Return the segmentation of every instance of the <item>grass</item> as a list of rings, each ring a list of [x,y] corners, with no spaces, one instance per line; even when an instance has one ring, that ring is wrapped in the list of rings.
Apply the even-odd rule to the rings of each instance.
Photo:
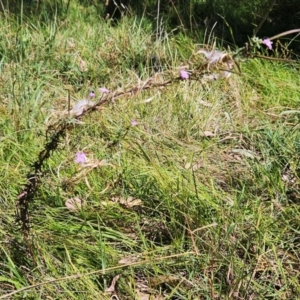
[[[71,124],[55,150],[45,162],[34,199],[30,204],[30,236],[26,239],[15,223],[17,197],[21,193],[31,166],[48,140],[45,134],[50,125],[67,118],[68,94],[70,90],[72,106],[94,89],[99,98],[99,86],[121,92],[140,85],[154,75],[152,57],[158,57],[163,74],[156,74],[155,82],[162,82],[179,76],[179,67],[187,65],[199,42],[181,35],[165,34],[155,42],[155,33],[147,21],[125,17],[116,27],[99,19],[97,12],[72,3],[64,19],[22,19],[22,27],[14,16],[7,14],[3,17],[0,44],[1,91],[0,112],[0,196],[0,241],[0,299],[111,299],[113,294],[120,299],[295,299],[300,297],[299,274],[299,139],[299,79],[297,67],[280,62],[253,59],[241,63],[242,75],[233,74],[229,80],[204,83],[199,80],[174,81],[169,85],[125,95],[84,116],[79,124]],[[77,197],[85,204],[73,212],[66,208],[65,201]],[[74,159],[77,151],[85,151],[90,161],[85,165],[75,164]],[[116,275],[120,275],[113,292],[107,291]],[[131,125],[132,120],[138,121],[136,126]]]

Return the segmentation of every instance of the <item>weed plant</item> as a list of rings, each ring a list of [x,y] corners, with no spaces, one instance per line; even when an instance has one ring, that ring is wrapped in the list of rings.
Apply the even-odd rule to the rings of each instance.
[[[8,14],[1,15],[0,48],[0,177],[0,241],[0,299],[295,299],[300,298],[299,273],[299,153],[300,149],[299,112],[300,79],[297,65],[257,58],[239,62],[243,74],[234,74],[227,80],[204,83],[200,80],[177,80],[168,85],[129,93],[124,92],[150,79],[161,83],[179,75],[179,69],[187,64],[197,48],[194,44],[208,41],[194,41],[184,36],[165,32],[157,39],[148,21],[124,17],[115,27],[101,20],[93,8],[86,9],[72,2],[64,20],[54,18],[41,22],[34,19],[19,19]],[[16,204],[31,168],[47,141],[46,131],[60,120],[70,124],[57,146],[43,165],[34,198],[29,207],[30,235],[25,239],[16,222]],[[92,92],[101,97],[100,87],[125,94],[78,119],[71,117],[68,108]],[[77,153],[84,153],[83,162],[75,162]]]

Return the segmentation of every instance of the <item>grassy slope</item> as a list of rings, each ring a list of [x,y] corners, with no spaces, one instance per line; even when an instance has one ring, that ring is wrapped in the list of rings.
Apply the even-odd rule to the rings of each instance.
[[[57,278],[100,270],[99,274],[48,283],[16,294],[14,299],[107,299],[112,296],[104,292],[116,274],[121,274],[116,292],[121,299],[133,299],[138,291],[141,299],[147,299],[146,294],[163,295],[167,299],[288,299],[300,297],[298,247],[299,219],[299,112],[289,113],[299,107],[300,80],[296,69],[285,64],[255,60],[241,63],[243,76],[234,75],[227,81],[203,85],[198,81],[180,81],[164,89],[153,89],[122,98],[83,119],[84,123],[69,130],[60,145],[47,162],[35,201],[31,206],[32,250],[27,249],[14,223],[16,197],[20,192],[30,166],[43,146],[47,126],[59,118],[66,118],[67,89],[71,86],[72,104],[85,97],[89,90],[104,86],[111,90],[131,88],[151,75],[150,61],[154,54],[161,57],[165,69],[172,70],[156,81],[178,76],[178,66],[185,65],[195,47],[193,42],[185,37],[166,35],[157,43],[153,42],[153,33],[146,21],[124,20],[116,28],[102,22],[93,10],[86,11],[79,7],[72,7],[65,21],[37,23],[25,20],[21,28],[9,17],[3,19],[1,34],[0,169],[1,218],[0,231],[0,294]],[[93,163],[105,159],[108,165],[82,167],[74,163],[75,153],[84,150]],[[76,196],[86,201],[82,210],[72,213],[64,206],[65,200]],[[142,200],[142,204],[128,202],[129,197]],[[137,120],[138,126],[131,126],[131,120]],[[121,265],[111,271],[104,270]]]

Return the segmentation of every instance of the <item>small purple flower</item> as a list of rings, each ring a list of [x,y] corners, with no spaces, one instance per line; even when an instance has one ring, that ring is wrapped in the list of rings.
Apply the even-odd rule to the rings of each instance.
[[[101,87],[100,89],[99,87],[99,91],[102,93],[109,93],[110,91],[106,88],[105,87]]]
[[[135,120],[132,120],[131,122],[131,126],[135,126],[139,123]]]
[[[266,38],[268,39],[264,39],[262,42],[263,44],[267,46],[271,51],[272,49],[272,45],[273,43],[270,39]]]
[[[87,157],[85,153],[81,151],[82,152],[77,152],[76,154],[75,163],[82,164],[83,164],[87,161]]]
[[[91,98],[94,98],[95,96],[94,90],[93,92],[92,90],[89,94],[90,99]]]
[[[180,70],[180,75],[181,79],[188,79],[189,77],[189,73],[188,72],[184,70]]]

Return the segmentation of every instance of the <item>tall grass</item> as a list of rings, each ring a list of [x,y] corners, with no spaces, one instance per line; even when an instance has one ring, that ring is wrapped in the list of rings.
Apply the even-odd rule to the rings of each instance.
[[[99,18],[96,11],[71,3],[65,19],[51,18],[42,22],[24,18],[22,25],[8,13],[3,18],[0,43],[1,54],[0,151],[1,238],[0,299],[111,299],[113,293],[122,299],[172,299],[294,299],[300,296],[298,257],[299,207],[299,111],[298,107],[299,81],[296,68],[284,63],[254,59],[241,63],[242,75],[233,74],[228,81],[203,83],[199,80],[173,81],[171,85],[124,95],[75,122],[71,118],[68,130],[43,166],[38,188],[30,208],[30,236],[25,241],[15,222],[16,204],[31,168],[47,140],[47,128],[58,121],[68,119],[68,91],[71,106],[94,90],[100,98],[99,86],[114,91],[123,91],[142,84],[148,79],[160,82],[179,76],[179,67],[187,65],[195,50],[194,42],[186,37],[166,32],[155,43],[155,32],[146,20],[123,18],[115,28]],[[83,206],[70,212],[65,204],[68,199],[76,197],[82,200]],[[90,161],[82,165],[73,162],[78,151],[84,151]],[[157,59],[163,72],[154,75],[153,56]],[[121,275],[113,292],[107,290],[116,275]]]

